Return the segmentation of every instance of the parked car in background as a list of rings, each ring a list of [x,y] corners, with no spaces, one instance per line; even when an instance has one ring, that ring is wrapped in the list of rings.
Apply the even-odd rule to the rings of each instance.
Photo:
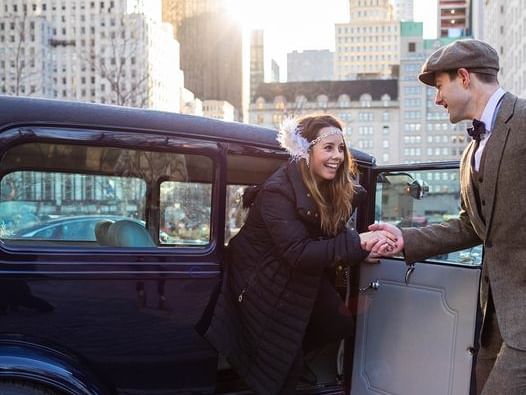
[[[128,218],[127,217],[111,215],[89,215],[81,216],[74,216],[62,217],[51,219],[18,231],[13,235],[8,238],[15,239],[25,239],[29,238],[36,239],[52,240],[83,241],[96,241],[95,232],[95,228],[96,224],[102,221],[109,221],[114,222]],[[144,221],[134,220],[144,226]]]

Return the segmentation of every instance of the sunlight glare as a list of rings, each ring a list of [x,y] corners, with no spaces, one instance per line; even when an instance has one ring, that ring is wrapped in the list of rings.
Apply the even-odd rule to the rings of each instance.
[[[268,26],[268,22],[272,20],[272,10],[265,6],[265,3],[257,2],[250,0],[224,0],[227,11],[243,28],[248,29],[264,28]]]

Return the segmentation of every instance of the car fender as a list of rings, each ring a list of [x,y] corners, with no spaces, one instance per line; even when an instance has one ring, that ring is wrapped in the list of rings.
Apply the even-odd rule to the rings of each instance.
[[[15,336],[1,337],[0,338],[0,380],[4,379],[25,380],[66,392],[73,395],[107,395],[116,393],[105,386],[99,378],[78,358],[69,353],[47,345]]]

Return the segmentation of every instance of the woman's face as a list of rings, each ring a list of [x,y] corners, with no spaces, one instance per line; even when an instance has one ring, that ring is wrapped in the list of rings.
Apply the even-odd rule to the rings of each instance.
[[[329,181],[334,179],[340,166],[344,163],[344,158],[345,145],[341,133],[340,133],[327,136],[317,143],[311,148],[310,167],[315,178],[318,183],[325,181]],[[334,127],[325,127],[319,130],[317,137],[335,130],[340,131],[340,130]]]

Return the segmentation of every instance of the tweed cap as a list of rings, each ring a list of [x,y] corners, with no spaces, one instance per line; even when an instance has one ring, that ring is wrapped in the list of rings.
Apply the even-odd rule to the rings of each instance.
[[[499,70],[499,59],[496,50],[483,41],[472,39],[465,39],[463,40],[458,40],[440,48],[430,55],[422,67],[421,72],[418,77],[423,83],[431,86],[435,86],[435,73],[440,72],[454,70],[461,68],[465,68],[470,71],[484,74],[497,75]]]

